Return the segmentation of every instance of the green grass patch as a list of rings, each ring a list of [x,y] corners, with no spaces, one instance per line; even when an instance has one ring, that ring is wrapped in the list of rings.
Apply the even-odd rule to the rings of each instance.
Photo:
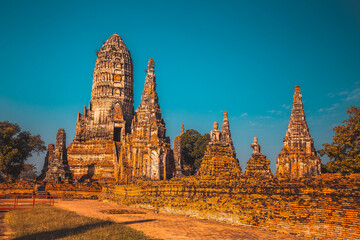
[[[147,237],[141,232],[118,223],[81,216],[73,212],[68,211],[49,206],[40,206],[33,209],[21,210],[14,210],[9,212],[6,217],[6,222],[13,233],[12,239],[19,240],[44,239],[48,240],[52,239],[81,240],[79,239],[93,240],[102,240],[100,239],[113,240],[117,239],[126,240],[151,240],[154,238]]]

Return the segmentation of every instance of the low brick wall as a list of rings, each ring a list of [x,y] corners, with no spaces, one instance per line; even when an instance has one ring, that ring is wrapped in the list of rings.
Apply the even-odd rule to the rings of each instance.
[[[320,239],[360,239],[360,174],[343,176],[336,174],[324,174],[315,178],[298,181],[292,181],[284,179],[260,180],[242,178],[236,181],[223,181],[212,179],[203,179],[192,177],[167,181],[140,181],[132,185],[119,185],[103,189],[102,198],[122,204],[140,206],[153,209],[162,212],[166,212],[222,221],[234,224],[245,224],[264,229],[293,234],[299,236]]]
[[[21,182],[9,183],[0,183],[0,194],[32,194],[38,186],[43,185],[46,187],[40,190],[46,192],[59,198],[68,199],[98,199],[101,194],[102,188],[101,184],[93,183],[88,184],[84,183],[68,183],[50,182],[43,184],[42,182],[20,181]]]

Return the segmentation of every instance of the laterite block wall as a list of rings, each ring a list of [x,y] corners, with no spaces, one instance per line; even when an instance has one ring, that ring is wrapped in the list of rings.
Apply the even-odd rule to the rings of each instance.
[[[166,181],[140,181],[132,185],[120,185],[103,189],[102,198],[123,204],[140,206],[166,212],[217,220],[235,224],[245,224],[255,226],[259,228],[319,239],[360,239],[360,174],[343,176],[336,174],[324,174],[314,178],[294,181],[284,179],[260,180],[242,178],[236,181],[222,181],[214,179],[203,179],[191,177]]]

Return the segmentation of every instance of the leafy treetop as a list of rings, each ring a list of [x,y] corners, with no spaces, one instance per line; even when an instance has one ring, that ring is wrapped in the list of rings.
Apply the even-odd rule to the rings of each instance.
[[[22,131],[19,125],[5,121],[0,123],[0,172],[4,175],[6,179],[16,179],[24,167],[24,163],[30,156],[31,158],[33,152],[39,153],[45,151],[46,149],[44,142],[39,135],[32,136],[29,131]]]
[[[336,132],[333,138],[333,142],[330,144],[323,144],[324,148],[318,152],[322,155],[327,155],[331,160],[322,168],[326,171],[332,173],[360,173],[360,108],[352,106],[350,106],[346,112],[349,116],[349,119],[346,119],[341,126],[337,126],[332,130]]]
[[[181,135],[181,151],[183,158],[185,166],[184,167],[185,169],[189,169],[192,175],[195,171],[195,170],[200,168],[201,161],[204,155],[206,148],[207,145],[210,140],[210,135],[206,133],[206,134],[202,135],[197,131],[193,129],[188,129],[185,133]]]

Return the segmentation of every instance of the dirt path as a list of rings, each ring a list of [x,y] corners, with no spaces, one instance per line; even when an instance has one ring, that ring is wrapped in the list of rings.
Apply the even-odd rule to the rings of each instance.
[[[267,231],[245,226],[235,226],[207,220],[201,220],[193,218],[167,214],[159,214],[149,210],[128,207],[106,202],[102,202],[95,200],[86,200],[60,201],[55,206],[64,209],[73,211],[81,215],[102,219],[105,219],[124,224],[138,230],[142,231],[147,235],[155,238],[159,238],[169,240],[181,239],[192,240],[211,240],[215,239],[219,240],[248,239],[300,239],[290,235]],[[142,211],[145,214],[106,214],[99,211],[108,209],[122,209]]]

